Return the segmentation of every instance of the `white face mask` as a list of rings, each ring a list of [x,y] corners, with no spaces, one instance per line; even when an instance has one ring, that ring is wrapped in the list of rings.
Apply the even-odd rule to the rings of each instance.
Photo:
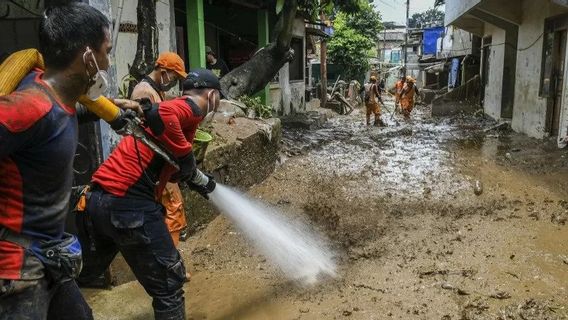
[[[100,70],[97,63],[93,52],[88,48],[83,57],[84,62],[87,66],[87,55],[91,54],[93,60],[96,68],[98,72],[90,79],[93,83],[89,88],[86,94],[88,98],[92,100],[96,100],[106,92],[108,88],[109,84],[109,80],[110,78],[108,74],[105,70]]]
[[[169,91],[171,89],[177,85],[177,81],[176,79],[172,80],[167,72],[165,72],[167,80],[165,79],[164,78],[163,73],[160,75],[161,79],[160,89],[165,92]]]

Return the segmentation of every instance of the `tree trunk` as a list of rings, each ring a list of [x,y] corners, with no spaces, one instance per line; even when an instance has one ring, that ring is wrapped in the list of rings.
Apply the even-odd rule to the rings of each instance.
[[[327,39],[322,39],[320,43],[320,80],[321,78],[320,85],[320,107],[325,108],[327,104]]]
[[[129,70],[130,74],[137,80],[130,82],[128,95],[130,96],[135,85],[139,81],[146,75],[152,71],[157,57],[158,45],[156,19],[156,4],[155,0],[138,0],[137,13],[137,29],[138,33],[137,42],[137,48],[135,58],[132,65]]]
[[[294,55],[294,51],[290,48],[290,43],[292,36],[292,31],[297,9],[297,0],[287,0],[280,14],[279,20],[275,27],[275,41],[260,50],[248,61],[230,72],[221,79],[221,85],[223,92],[231,98],[237,98],[243,95],[251,96],[263,89],[274,77],[282,66],[293,59]]]

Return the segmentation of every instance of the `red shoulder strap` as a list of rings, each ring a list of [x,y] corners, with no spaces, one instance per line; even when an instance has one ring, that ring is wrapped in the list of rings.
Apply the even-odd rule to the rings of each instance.
[[[35,88],[31,88],[23,91],[16,91],[9,95],[0,97],[0,124],[7,128],[10,131],[14,133],[22,132],[32,127],[35,123],[46,115],[52,109],[53,105],[49,97],[43,92]]]

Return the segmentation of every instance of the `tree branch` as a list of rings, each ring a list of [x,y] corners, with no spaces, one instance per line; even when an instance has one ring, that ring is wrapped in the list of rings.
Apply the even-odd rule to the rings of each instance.
[[[276,43],[278,49],[283,52],[287,51],[290,47],[290,42],[292,37],[292,33],[298,5],[297,0],[289,0],[284,2],[285,3],[281,14],[278,23],[281,27],[278,34],[277,38]]]

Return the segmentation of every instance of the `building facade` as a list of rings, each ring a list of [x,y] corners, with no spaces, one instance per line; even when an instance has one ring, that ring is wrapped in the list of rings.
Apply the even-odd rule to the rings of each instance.
[[[387,64],[393,64],[397,65],[401,63],[403,58],[402,53],[402,46],[404,45],[405,37],[405,32],[406,32],[404,28],[398,28],[394,29],[386,29],[378,35],[379,39],[377,44],[378,52],[378,56],[381,62]]]
[[[514,1],[486,0],[447,0],[445,5],[446,13],[445,23],[465,30],[483,38],[481,52],[482,94],[484,112],[493,118],[510,120],[513,129],[539,139],[548,136],[558,137],[559,145],[564,146],[564,138],[567,134],[568,120],[568,100],[565,80],[567,53],[566,47],[568,24],[568,2],[564,0],[518,0]]]

